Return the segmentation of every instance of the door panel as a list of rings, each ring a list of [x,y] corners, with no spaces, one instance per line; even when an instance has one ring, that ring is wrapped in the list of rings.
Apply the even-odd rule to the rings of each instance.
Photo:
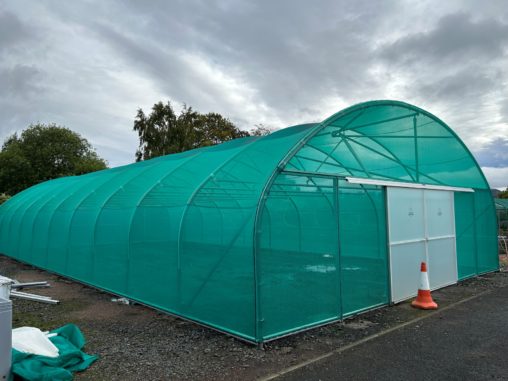
[[[454,196],[452,192],[446,191],[425,190],[425,195],[426,217],[428,245],[428,264],[429,280],[431,289],[435,289],[449,285],[457,282],[458,276],[455,245],[454,202]]]
[[[262,212],[261,230],[259,236],[259,271],[262,281],[259,286],[259,294],[261,310],[261,334],[265,339],[282,335],[284,333],[337,319],[341,317],[338,248],[338,230],[334,188],[332,179],[317,178],[280,174],[271,189]]]
[[[452,192],[448,191],[400,188],[392,188],[388,187],[387,190],[390,249],[391,291],[393,302],[398,302],[416,295],[418,289],[420,264],[421,260],[427,262],[431,289],[437,289],[457,282],[457,266],[455,244],[454,210],[453,206],[454,196]]]
[[[453,192],[443,191],[426,190],[425,193],[426,217],[427,221],[427,233],[429,238],[445,236],[454,236],[455,232],[454,231],[453,204]]]
[[[399,302],[415,295],[418,288],[420,278],[419,273],[421,261],[425,259],[425,241],[401,244],[391,246],[390,262],[391,266],[391,280],[392,302]]]
[[[449,285],[457,282],[457,268],[455,252],[455,238],[446,238],[444,239],[428,240],[428,250],[429,254],[428,269],[430,288],[435,289]]]
[[[423,239],[425,236],[423,198],[423,190],[418,190],[402,188],[389,188],[389,207],[388,211],[391,224],[390,229],[390,243],[396,243],[401,241],[405,241]]]
[[[390,301],[389,288],[385,201],[384,189],[380,187],[351,184],[344,180],[339,180],[338,194],[339,200],[339,219],[340,273],[342,312],[343,316],[351,315],[378,305],[386,304]]]

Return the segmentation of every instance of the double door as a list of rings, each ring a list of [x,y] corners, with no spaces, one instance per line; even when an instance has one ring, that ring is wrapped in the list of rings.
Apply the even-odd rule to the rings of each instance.
[[[430,289],[437,289],[457,282],[458,277],[455,240],[454,195],[451,191],[387,187],[387,202],[389,233],[391,302],[398,302],[415,296],[418,290],[420,275],[420,263],[424,260],[427,264],[430,285]]]

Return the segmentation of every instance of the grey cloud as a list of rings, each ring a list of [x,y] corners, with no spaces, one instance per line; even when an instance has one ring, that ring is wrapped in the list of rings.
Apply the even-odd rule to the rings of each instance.
[[[230,118],[242,128],[249,129],[259,122],[277,128],[300,122],[321,120],[344,106],[370,99],[395,98],[419,105],[441,117],[469,143],[478,146],[503,133],[508,125],[508,105],[505,98],[508,82],[508,10],[503,1],[493,1],[483,4],[470,0],[414,5],[394,0],[380,2],[331,0],[309,3],[305,1],[195,1],[177,2],[157,1],[62,2],[57,5],[51,1],[31,2],[20,0],[6,3],[2,14],[9,13],[11,29],[19,31],[9,36],[9,48],[2,51],[0,86],[9,87],[10,95],[0,89],[0,140],[5,131],[18,130],[37,120],[65,124],[91,140],[113,166],[132,160],[137,138],[131,130],[136,108],[148,109],[160,99],[189,104],[202,112],[217,111]],[[25,99],[36,96],[41,95],[27,107]],[[492,164],[486,149],[484,162]]]
[[[23,98],[37,93],[40,95],[42,89],[40,85],[42,74],[40,70],[34,66],[30,66],[21,64],[18,64],[13,67],[9,68],[0,69],[0,95],[3,100],[16,97]]]
[[[403,37],[391,44],[383,46],[381,56],[389,61],[406,63],[414,61],[423,61],[428,62],[428,60],[445,61],[454,60],[458,65],[462,64],[461,59],[475,59],[479,57],[483,60],[488,58],[495,57],[505,54],[508,40],[508,24],[493,18],[476,21],[473,21],[471,15],[464,13],[458,13],[445,16],[440,19],[435,28],[429,31],[412,34]]]
[[[176,90],[185,92],[186,88],[197,85],[194,83],[179,83],[186,74],[191,68],[184,66],[180,53],[186,52],[185,45],[176,43],[164,38],[156,39],[137,37],[135,33],[129,33],[115,25],[103,23],[94,23],[88,26],[103,42],[107,43],[124,58],[125,62],[130,65],[134,65],[141,69],[152,78],[155,84],[164,87],[169,83],[171,86],[176,85]]]
[[[199,103],[212,103],[218,100],[225,102],[221,89],[210,85],[205,78],[198,78],[192,67],[183,57],[185,50],[178,46],[168,46],[168,44],[159,44],[145,40],[136,40],[125,34],[120,33],[113,26],[102,24],[95,24],[92,28],[100,37],[102,41],[107,43],[124,59],[125,63],[136,67],[147,75],[155,87],[160,89],[174,100],[192,105]]]
[[[435,24],[429,24],[425,30],[418,29],[402,35],[393,42],[380,44],[376,51],[381,65],[392,74],[394,82],[402,82],[396,90],[403,98],[431,109],[435,107],[441,116],[467,143],[478,145],[491,140],[492,134],[499,134],[501,114],[493,111],[502,108],[503,96],[499,96],[508,82],[508,20],[503,19],[504,7],[498,5],[498,12],[487,11],[480,7],[473,9],[464,6],[440,18],[436,18]]]
[[[506,189],[508,186],[508,167],[503,168],[481,167],[484,173],[488,180],[489,184],[491,188],[496,188],[502,190]]]
[[[499,168],[508,167],[508,138],[496,138],[485,146],[480,150],[474,153],[480,165],[483,167]]]
[[[20,130],[20,126],[25,127],[32,122],[38,121],[26,118],[35,117],[33,108],[34,102],[34,98],[40,97],[44,94],[44,90],[40,82],[43,76],[39,69],[33,66],[19,64],[12,67],[4,68],[0,68],[0,144],[8,136]]]
[[[8,48],[19,42],[31,37],[32,34],[28,28],[21,23],[20,19],[16,15],[11,12],[0,9],[0,51]]]
[[[163,82],[169,76],[173,75],[168,91],[179,90],[180,97],[186,94],[191,86],[188,81],[181,85],[177,84],[182,75],[188,80],[184,72],[189,69],[181,66],[176,76],[170,66],[178,62],[168,52],[183,50],[190,52],[197,52],[218,67],[235,76],[260,94],[264,102],[280,112],[294,111],[297,105],[304,105],[315,109],[323,97],[334,95],[345,97],[360,93],[362,88],[372,85],[365,75],[373,58],[370,51],[381,16],[392,11],[389,1],[382,5],[370,2],[337,2],[329,1],[310,7],[304,12],[295,12],[293,3],[273,2],[268,6],[263,6],[258,3],[241,3],[231,8],[216,6],[211,3],[201,3],[197,6],[181,6],[164,2],[156,2],[157,12],[150,12],[141,3],[135,2],[129,5],[143,22],[138,22],[126,32],[140,36],[137,43],[158,46],[157,56],[137,54],[135,49],[124,51],[132,62],[141,63],[151,72],[156,82]],[[110,26],[103,25],[104,38],[111,41]],[[113,26],[125,32],[126,27],[122,22]],[[154,37],[148,43],[144,36]],[[119,43],[115,36],[114,43]]]
[[[465,98],[480,97],[484,94],[488,93],[496,84],[496,78],[489,77],[486,73],[478,72],[475,70],[466,68],[457,73],[445,77],[438,80],[421,84],[418,89],[421,95],[429,99],[444,99],[463,102]]]
[[[502,122],[507,125],[508,125],[508,97],[502,101],[500,112],[501,112],[501,114]],[[508,134],[508,131],[507,132]]]

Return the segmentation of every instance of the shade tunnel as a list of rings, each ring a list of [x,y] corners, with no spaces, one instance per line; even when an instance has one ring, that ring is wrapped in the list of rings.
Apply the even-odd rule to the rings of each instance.
[[[419,270],[411,267],[423,259],[429,262],[429,275],[437,288],[483,273],[498,270],[496,212],[488,184],[476,161],[458,136],[443,121],[416,106],[394,101],[373,101],[352,106],[319,123],[292,126],[263,137],[250,137],[84,175],[47,181],[27,189],[0,206],[0,253],[33,265],[254,342],[262,342],[405,299],[417,293],[410,277]]]

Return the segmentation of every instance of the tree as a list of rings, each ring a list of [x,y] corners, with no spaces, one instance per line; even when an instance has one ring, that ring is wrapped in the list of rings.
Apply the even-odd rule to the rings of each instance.
[[[507,199],[508,199],[508,187],[503,191],[502,191],[498,194],[498,198]]]
[[[0,193],[6,193],[12,195],[26,188],[38,183],[63,176],[78,175],[99,170],[106,168],[106,161],[99,157],[88,141],[75,132],[63,127],[52,124],[36,124],[30,126],[19,135],[15,134],[6,139],[0,152]]]
[[[0,205],[7,201],[7,200],[12,197],[4,193],[1,193],[0,196]]]
[[[158,156],[181,152],[195,148],[217,144],[240,137],[249,136],[248,132],[239,130],[233,123],[219,114],[215,113],[202,114],[183,104],[180,114],[176,115],[170,102],[159,102],[153,105],[151,113],[147,116],[142,109],[138,109],[133,128],[138,133],[139,141],[139,147],[136,153],[136,161],[147,160]]]
[[[274,130],[274,129],[267,127],[263,124],[256,124],[254,128],[250,130],[250,135],[253,136],[265,136],[271,134]]]
[[[201,115],[200,123],[195,124],[197,132],[196,134],[198,147],[207,146],[219,144],[233,139],[250,136],[248,132],[238,129],[234,124],[217,113],[209,113],[205,115]]]

